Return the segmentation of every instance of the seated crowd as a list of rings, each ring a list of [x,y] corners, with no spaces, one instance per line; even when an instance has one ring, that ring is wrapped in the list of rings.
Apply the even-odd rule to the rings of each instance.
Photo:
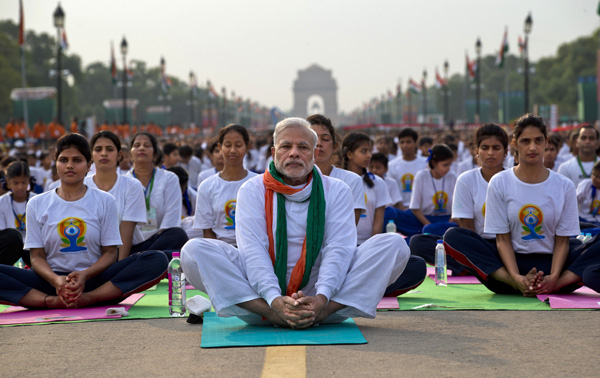
[[[191,137],[157,140],[155,133],[140,131],[127,139],[103,128],[88,140],[78,133],[63,134],[49,151],[27,151],[20,139],[2,159],[0,198],[0,303],[36,308],[72,308],[117,303],[132,293],[145,290],[163,279],[173,252],[180,251],[184,274],[192,285],[208,294],[219,316],[236,316],[250,324],[268,324],[297,328],[342,321],[349,317],[374,317],[377,305],[383,296],[398,296],[421,285],[426,276],[426,263],[433,264],[436,241],[443,238],[449,268],[454,275],[473,275],[492,292],[530,296],[549,293],[570,293],[585,284],[600,293],[600,235],[582,243],[580,233],[600,234],[600,163],[598,159],[600,133],[588,124],[567,134],[550,134],[542,118],[526,113],[508,130],[496,124],[484,124],[474,131],[435,130],[421,135],[414,129],[404,128],[395,136],[350,132],[341,137],[326,116],[316,114],[305,119],[289,117],[276,124],[273,135],[251,135],[244,126],[233,124],[223,127],[212,141]],[[394,223],[399,233],[385,233],[386,224]]]

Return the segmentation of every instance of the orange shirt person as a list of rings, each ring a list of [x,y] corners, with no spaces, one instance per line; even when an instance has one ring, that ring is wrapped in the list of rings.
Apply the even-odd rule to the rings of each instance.
[[[49,125],[48,129],[49,133],[49,138],[52,139],[57,139],[61,137],[61,136],[65,134],[65,130],[63,126],[59,123],[55,121],[50,124]]]
[[[73,119],[70,125],[70,132],[73,133],[78,133],[78,122],[77,118],[73,118]]]
[[[34,124],[33,133],[33,137],[37,139],[46,139],[47,137],[46,133],[47,129],[46,125],[41,117],[35,125]]]
[[[5,135],[7,139],[12,139],[16,138],[17,128],[14,122],[14,120],[12,117],[8,122],[5,127]]]

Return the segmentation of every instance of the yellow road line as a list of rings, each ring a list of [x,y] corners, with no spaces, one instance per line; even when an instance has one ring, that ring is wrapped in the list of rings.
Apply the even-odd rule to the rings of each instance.
[[[306,377],[306,346],[278,346],[276,347],[268,347],[266,350],[265,360],[261,378],[281,377],[292,378],[302,378]]]

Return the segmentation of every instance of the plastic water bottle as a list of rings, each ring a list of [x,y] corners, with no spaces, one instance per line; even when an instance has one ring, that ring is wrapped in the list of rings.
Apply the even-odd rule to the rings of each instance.
[[[388,224],[386,226],[386,233],[395,233],[397,232],[397,228],[393,220],[389,220]]]
[[[437,244],[435,250],[435,281],[436,285],[447,286],[447,272],[446,257],[445,250],[443,244],[443,240],[437,240]]]
[[[185,305],[186,301],[185,281],[185,277],[181,267],[180,252],[173,252],[172,259],[169,264],[168,269],[169,293],[169,312],[171,317],[182,317],[186,315],[186,309]]]
[[[586,232],[585,237],[583,241],[583,243],[586,243],[592,239],[592,237],[591,233],[587,233]]]
[[[14,266],[19,268],[24,270],[25,266],[24,262],[22,258],[21,258],[14,264]]]
[[[585,236],[584,232],[580,232],[580,235],[577,236],[576,239],[582,242],[584,242]]]

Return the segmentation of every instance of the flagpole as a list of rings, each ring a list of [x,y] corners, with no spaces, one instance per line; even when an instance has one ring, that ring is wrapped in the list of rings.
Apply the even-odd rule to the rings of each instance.
[[[505,59],[504,63],[505,79],[505,87],[504,106],[505,114],[503,118],[504,118],[504,123],[508,125],[510,121],[510,101],[509,90],[510,90],[508,66],[508,56],[506,56]]]
[[[24,55],[23,46],[20,47],[21,57],[22,82],[23,92],[23,106],[25,125],[27,134],[29,134],[29,128],[28,107],[27,102],[26,81],[25,60]]]

